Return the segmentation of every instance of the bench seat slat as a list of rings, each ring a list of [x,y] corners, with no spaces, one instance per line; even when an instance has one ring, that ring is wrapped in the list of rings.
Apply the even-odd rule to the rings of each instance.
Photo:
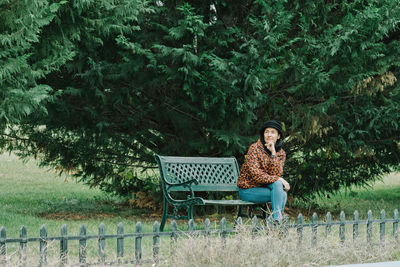
[[[222,205],[226,206],[243,205],[247,206],[250,205],[259,205],[259,203],[255,203],[246,201],[238,200],[204,200],[204,204],[207,205]]]

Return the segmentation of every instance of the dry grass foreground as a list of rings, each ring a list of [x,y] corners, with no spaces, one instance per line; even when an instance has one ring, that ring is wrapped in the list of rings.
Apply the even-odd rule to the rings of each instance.
[[[294,228],[287,237],[282,237],[277,231],[265,231],[254,236],[250,232],[245,230],[234,236],[227,237],[226,242],[222,242],[221,238],[190,237],[177,241],[176,248],[172,254],[161,262],[161,266],[266,266],[319,266],[392,261],[400,259],[400,248],[397,242],[390,240],[384,243],[368,245],[366,242],[361,240],[353,242],[353,240],[346,241],[342,244],[339,240],[332,238],[318,241],[315,247],[311,246],[310,237],[303,236],[304,239],[301,245],[298,244],[297,235]]]
[[[377,243],[377,239],[368,245],[362,237],[355,241],[348,239],[343,243],[338,240],[338,229],[334,230],[328,238],[318,237],[316,246],[311,246],[311,232],[305,232],[300,246],[298,242],[296,229],[289,229],[289,234],[285,236],[277,230],[261,230],[254,235],[248,227],[245,229],[239,229],[238,234],[226,236],[225,243],[220,236],[214,235],[210,237],[185,235],[179,237],[176,243],[172,243],[170,237],[161,238],[159,262],[146,261],[136,266],[228,266],[233,267],[238,266],[323,266],[362,263],[384,262],[400,260],[400,247],[398,242],[394,241],[392,236],[388,237],[384,243]],[[106,263],[95,264],[98,260],[96,247],[88,251],[87,262],[92,266],[109,266],[107,262],[115,262],[117,258],[115,251],[106,249]],[[59,251],[59,242],[50,242],[48,249],[50,254],[47,258],[48,266],[60,266]],[[39,261],[37,250],[28,249],[25,266],[37,266]],[[21,264],[18,251],[8,255],[8,266],[17,266]],[[77,255],[69,255],[68,263],[64,266],[78,266],[78,260]],[[134,257],[134,247],[126,250],[126,255],[122,260],[132,261]],[[151,247],[147,247],[147,254],[143,259],[151,259]],[[132,266],[132,262],[128,264],[119,263],[111,266]]]

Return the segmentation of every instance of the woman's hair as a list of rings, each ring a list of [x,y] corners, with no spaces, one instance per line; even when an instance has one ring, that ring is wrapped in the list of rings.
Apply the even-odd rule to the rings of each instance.
[[[276,152],[280,151],[282,147],[283,143],[283,139],[284,139],[282,126],[281,122],[274,120],[270,120],[263,124],[263,125],[260,130],[260,141],[261,141],[266,152],[270,155],[271,152],[266,148],[266,146],[264,138],[264,133],[266,128],[273,128],[277,130],[280,136],[275,145],[275,148]]]

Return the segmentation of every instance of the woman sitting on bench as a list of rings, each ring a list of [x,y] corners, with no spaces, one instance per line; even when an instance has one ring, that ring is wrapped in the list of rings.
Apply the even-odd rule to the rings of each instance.
[[[241,200],[259,203],[264,203],[271,202],[272,206],[272,219],[274,223],[282,223],[282,214],[286,203],[287,197],[287,192],[290,188],[289,183],[280,177],[283,172],[283,168],[286,157],[286,153],[282,148],[283,133],[281,123],[275,120],[270,120],[264,124],[260,130],[260,139],[251,145],[245,158],[245,160],[241,168],[237,184],[239,188],[239,196]]]

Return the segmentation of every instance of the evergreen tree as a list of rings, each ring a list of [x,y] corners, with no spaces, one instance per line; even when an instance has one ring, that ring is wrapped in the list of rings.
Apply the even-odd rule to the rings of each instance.
[[[44,0],[32,1],[16,1],[2,0],[0,3],[0,129],[3,131],[9,125],[17,124],[25,117],[35,112],[41,113],[46,112],[44,104],[51,99],[49,95],[51,88],[45,83],[37,82],[61,66],[67,60],[72,58],[64,48],[60,47],[56,50],[52,51],[57,54],[46,54],[39,58],[32,57],[34,46],[41,40],[41,31],[52,22],[59,7],[60,3],[49,4],[49,2]]]
[[[46,64],[36,64],[46,71],[40,78],[40,84],[48,84],[52,101],[46,103],[47,117],[38,112],[32,114],[8,134],[15,137],[9,148],[18,148],[21,156],[39,155],[43,165],[60,166],[65,170],[72,170],[84,182],[121,195],[142,190],[149,181],[140,177],[152,174],[140,172],[155,167],[153,153],[188,156],[236,156],[241,162],[249,145],[257,139],[258,128],[270,117],[285,122],[287,161],[284,177],[292,184],[293,194],[304,197],[316,192],[333,191],[344,185],[366,184],[399,167],[400,157],[399,104],[400,100],[399,75],[400,7],[397,1],[330,1],[314,0],[277,1],[91,1],[75,0],[57,5],[55,16],[40,32],[40,37],[27,52],[32,60]],[[60,61],[52,65],[42,60],[50,55],[59,55]]]

